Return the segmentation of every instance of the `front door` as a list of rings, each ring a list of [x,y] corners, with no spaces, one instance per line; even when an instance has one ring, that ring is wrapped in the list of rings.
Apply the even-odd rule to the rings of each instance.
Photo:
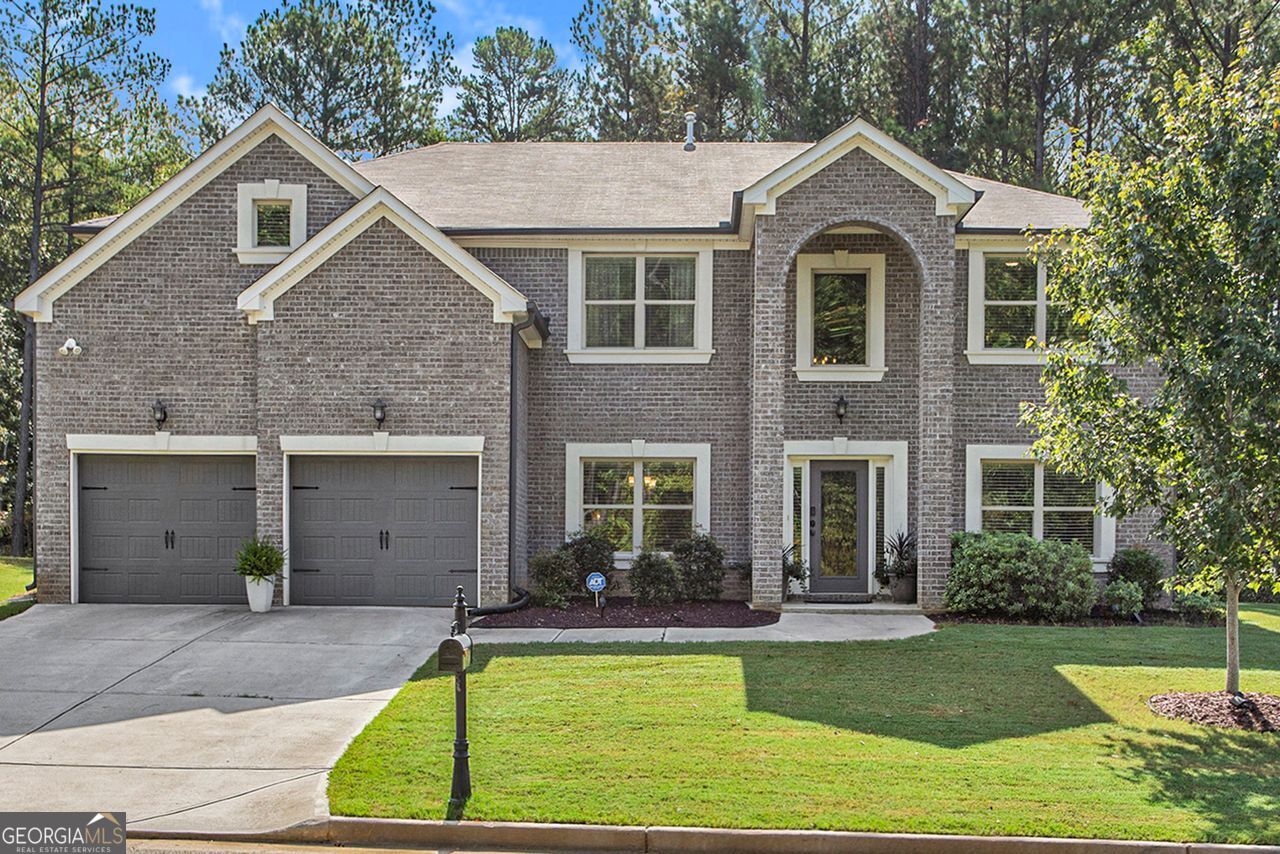
[[[868,482],[869,465],[867,461],[815,461],[810,464],[810,517],[809,522],[810,590],[815,593],[865,593],[869,591],[870,553],[869,545]]]

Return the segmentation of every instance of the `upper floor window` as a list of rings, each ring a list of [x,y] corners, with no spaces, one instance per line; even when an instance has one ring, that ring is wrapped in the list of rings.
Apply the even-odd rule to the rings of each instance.
[[[1028,348],[1028,341],[1045,342],[1050,346],[1068,339],[1072,333],[1071,315],[1061,304],[1048,301],[1046,291],[1047,276],[1045,266],[1031,258],[1024,244],[1011,244],[969,249],[969,331],[966,355],[972,363],[993,364],[1015,364],[1043,362],[1043,350],[1035,346]]]
[[[242,264],[274,264],[282,260],[306,240],[306,184],[284,184],[276,180],[268,180],[260,183],[243,183],[238,185],[238,224],[236,253]]]
[[[711,355],[711,250],[690,252],[600,253],[570,250],[568,358],[575,362],[707,362]]]
[[[1097,504],[1106,494],[1104,485],[1054,470],[1027,456],[1028,449],[1023,446],[968,446],[967,527],[971,530],[1023,533],[1036,538],[1078,543],[1099,563],[1108,560],[1114,552],[1115,518],[1096,513]]]
[[[838,251],[831,254],[801,254],[797,259],[796,346],[796,374],[801,381],[879,381],[885,373],[885,334],[884,330],[885,260],[881,254],[854,254]]]

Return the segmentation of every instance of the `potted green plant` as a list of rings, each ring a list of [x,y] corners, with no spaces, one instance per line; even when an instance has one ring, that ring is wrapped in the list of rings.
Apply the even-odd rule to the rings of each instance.
[[[250,610],[259,613],[267,612],[271,607],[276,577],[282,573],[284,562],[284,553],[272,543],[256,538],[244,542],[237,554],[235,572],[245,578],[247,594]]]
[[[917,584],[917,542],[914,532],[899,531],[886,540],[886,559],[884,572],[889,576],[892,596],[894,603],[908,604],[916,602]]]

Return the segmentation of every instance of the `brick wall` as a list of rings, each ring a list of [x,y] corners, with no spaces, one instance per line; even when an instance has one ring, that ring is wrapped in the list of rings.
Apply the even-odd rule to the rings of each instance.
[[[794,358],[794,336],[788,337],[788,314],[793,314],[794,258],[816,235],[839,225],[868,225],[896,236],[916,266],[920,294],[916,313],[915,400],[907,389],[907,407],[918,410],[914,420],[908,415],[895,424],[873,418],[869,426],[856,427],[846,418],[845,435],[862,428],[884,439],[908,439],[916,487],[915,509],[911,517],[920,541],[920,601],[931,605],[940,600],[950,559],[947,519],[953,511],[955,496],[950,474],[953,442],[953,361],[950,338],[930,333],[953,325],[956,282],[953,217],[936,215],[934,198],[865,152],[854,151],[777,199],[776,215],[757,217],[755,228],[753,321],[754,331],[751,384],[751,513],[754,598],[759,604],[777,604],[783,595],[779,558],[786,534],[782,531],[782,442],[792,436],[786,410],[794,399],[798,408],[797,426],[811,416],[822,420],[795,429],[808,431],[831,421],[820,414],[842,390],[850,401],[866,402],[870,412],[888,411],[891,389],[855,389],[853,385],[826,383],[813,390],[788,390]],[[890,344],[887,337],[887,359],[890,352],[906,378],[910,344]],[[899,307],[896,326],[910,321]],[[896,280],[902,281],[900,261]]]
[[[270,179],[308,184],[308,232],[314,233],[355,202],[350,194],[274,135],[265,140],[55,302],[52,323],[37,324],[36,463],[36,546],[42,602],[66,602],[70,596],[70,514],[68,433],[151,433],[156,429],[150,413],[152,400],[163,399],[169,411],[165,429],[178,434],[250,435],[256,433],[255,335],[236,306],[237,295],[268,268],[241,265],[236,258],[236,184]],[[55,350],[70,336],[84,348],[80,357],[60,357]]]

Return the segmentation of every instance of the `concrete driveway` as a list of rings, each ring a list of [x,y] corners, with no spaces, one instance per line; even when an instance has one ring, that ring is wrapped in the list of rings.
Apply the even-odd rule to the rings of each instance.
[[[129,826],[138,829],[248,832],[275,829],[327,815],[326,775],[348,743],[385,704],[448,632],[452,612],[446,609],[290,607],[259,615],[235,606],[40,605],[0,623],[0,810],[118,810],[127,812]]]

